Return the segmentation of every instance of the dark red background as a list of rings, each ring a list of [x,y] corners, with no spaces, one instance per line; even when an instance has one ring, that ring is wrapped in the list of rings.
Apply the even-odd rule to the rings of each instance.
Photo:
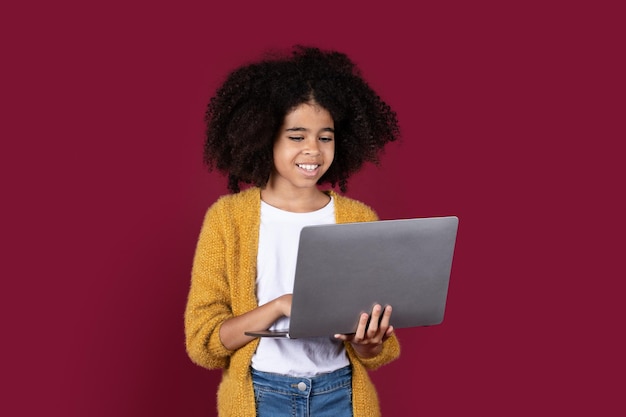
[[[369,166],[352,181],[349,195],[376,207],[382,219],[457,214],[460,225],[445,322],[439,327],[398,330],[404,351],[399,361],[371,374],[379,390],[384,415],[457,416],[624,415],[624,213],[624,49],[623,11],[609,2],[399,2],[322,1],[316,2],[134,2],[28,2],[2,8],[0,25],[2,48],[2,299],[3,416],[215,416],[215,390],[221,374],[194,366],[184,351],[183,315],[195,243],[204,211],[225,189],[222,177],[202,171],[202,116],[209,97],[229,69],[259,56],[264,50],[302,43],[345,51],[358,63],[373,87],[396,109],[403,129],[403,142],[389,147],[380,168]]]

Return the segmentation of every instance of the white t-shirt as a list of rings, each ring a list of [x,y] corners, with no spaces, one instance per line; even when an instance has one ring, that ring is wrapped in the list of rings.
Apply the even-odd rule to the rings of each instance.
[[[335,224],[334,203],[332,198],[329,204],[317,211],[305,213],[296,213],[284,211],[261,201],[261,217],[257,263],[256,292],[260,306],[284,294],[293,292],[294,279],[300,230],[306,225]],[[349,364],[343,343],[331,337],[323,337],[298,339],[262,338],[252,359],[252,367],[260,371],[305,377],[336,370]],[[289,318],[283,316],[270,329],[286,329],[289,325]]]

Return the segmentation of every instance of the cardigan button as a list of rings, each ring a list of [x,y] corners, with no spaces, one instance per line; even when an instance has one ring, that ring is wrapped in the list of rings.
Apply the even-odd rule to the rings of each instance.
[[[302,382],[299,382],[297,385],[297,386],[300,391],[304,391],[308,388],[307,387],[306,383]]]

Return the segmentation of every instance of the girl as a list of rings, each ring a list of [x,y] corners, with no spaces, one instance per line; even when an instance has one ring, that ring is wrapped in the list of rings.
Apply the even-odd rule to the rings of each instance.
[[[390,324],[391,307],[375,306],[371,314],[361,314],[356,334],[292,340],[268,338],[256,339],[245,335],[244,331],[288,327],[299,231],[306,225],[377,220],[375,212],[365,205],[330,190],[322,191],[317,185],[327,183],[346,191],[348,178],[367,161],[376,163],[385,144],[398,138],[399,132],[396,115],[363,80],[357,68],[345,54],[304,47],[295,47],[288,56],[273,56],[233,71],[210,101],[206,115],[207,128],[203,159],[207,165],[227,174],[230,194],[222,197],[208,209],[200,234],[193,265],[191,284],[185,315],[186,346],[190,358],[199,365],[210,369],[223,368],[223,377],[218,392],[218,411],[220,416],[379,416],[380,412],[375,389],[366,372],[387,363],[399,356],[399,345]]]

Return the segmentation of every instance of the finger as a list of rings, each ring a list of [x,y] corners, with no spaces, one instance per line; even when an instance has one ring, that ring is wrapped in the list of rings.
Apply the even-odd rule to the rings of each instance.
[[[344,341],[350,341],[354,336],[355,335],[341,334],[335,334],[334,337],[336,339]]]
[[[377,333],[380,319],[381,315],[382,307],[378,304],[377,304],[373,307],[371,317],[369,321],[369,325],[367,330],[368,336],[368,337],[372,337]]]
[[[385,333],[383,337],[383,341],[386,340],[393,335],[394,330],[393,326],[389,326],[389,327]]]
[[[384,310],[383,315],[380,326],[381,329],[387,329],[390,325],[390,321],[392,313],[392,307],[389,305],[387,305]]]
[[[366,329],[367,329],[369,315],[365,313],[362,313],[359,319],[359,321],[356,332],[354,336],[353,341],[358,342],[364,340],[365,336]]]

